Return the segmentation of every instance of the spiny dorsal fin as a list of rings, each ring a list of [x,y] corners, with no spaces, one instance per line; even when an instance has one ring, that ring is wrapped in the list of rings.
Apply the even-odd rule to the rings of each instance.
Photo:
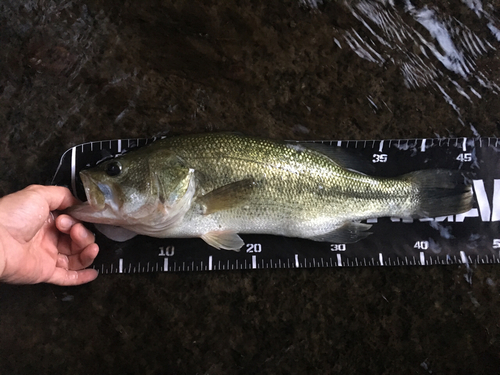
[[[230,209],[241,205],[246,202],[257,185],[254,179],[249,178],[234,182],[215,189],[208,193],[198,198],[197,201],[203,208],[203,214],[208,215],[218,211]]]

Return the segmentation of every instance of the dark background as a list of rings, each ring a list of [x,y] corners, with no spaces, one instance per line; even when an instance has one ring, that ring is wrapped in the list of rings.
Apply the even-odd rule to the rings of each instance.
[[[278,139],[375,139],[464,136],[498,136],[500,123],[499,27],[499,1],[471,2],[411,2],[344,1],[232,2],[76,0],[72,1],[1,1],[0,6],[0,195],[8,194],[33,183],[49,183],[62,153],[75,144],[93,140],[222,131],[236,131]],[[68,288],[46,285],[24,286],[0,285],[0,373],[90,373],[255,374],[259,373],[496,374],[500,372],[499,266],[477,266],[472,271],[472,283],[467,282],[465,267],[364,268],[124,275],[102,276],[87,286]]]

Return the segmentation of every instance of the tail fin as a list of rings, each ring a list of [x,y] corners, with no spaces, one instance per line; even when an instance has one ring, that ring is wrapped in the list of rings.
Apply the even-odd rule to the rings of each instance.
[[[403,178],[408,179],[417,186],[420,205],[414,215],[415,218],[424,217],[433,217],[453,215],[466,212],[472,208],[472,191],[470,181],[459,171],[440,169],[435,169],[431,170],[421,170],[404,175]]]

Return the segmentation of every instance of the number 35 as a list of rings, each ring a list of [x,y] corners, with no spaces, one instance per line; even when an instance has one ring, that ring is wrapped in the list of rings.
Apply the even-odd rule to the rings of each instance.
[[[372,162],[375,163],[383,163],[387,162],[388,156],[387,154],[373,154],[373,157]]]

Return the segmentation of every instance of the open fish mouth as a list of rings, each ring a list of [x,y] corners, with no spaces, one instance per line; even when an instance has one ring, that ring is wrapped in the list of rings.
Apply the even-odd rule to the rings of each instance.
[[[105,197],[106,191],[102,190],[103,186],[98,186],[104,184],[98,184],[90,177],[86,171],[80,171],[80,177],[82,181],[87,200],[90,206],[96,211],[100,211],[104,210],[105,206]],[[108,186],[106,186],[108,195],[111,193]]]

